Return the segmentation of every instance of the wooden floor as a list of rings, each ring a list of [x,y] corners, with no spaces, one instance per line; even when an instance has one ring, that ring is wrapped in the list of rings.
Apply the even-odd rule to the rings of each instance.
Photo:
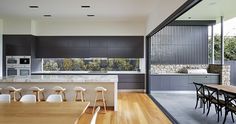
[[[106,114],[102,113],[99,113],[96,124],[171,124],[170,120],[166,117],[162,111],[158,108],[146,94],[142,93],[119,93],[118,96],[118,112],[109,111],[108,110]],[[81,124],[89,124],[92,117],[92,113],[91,115],[90,112],[91,110],[88,110],[81,118],[79,122]]]

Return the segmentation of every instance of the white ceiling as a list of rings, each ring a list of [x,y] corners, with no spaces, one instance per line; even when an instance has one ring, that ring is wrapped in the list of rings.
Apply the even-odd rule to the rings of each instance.
[[[190,16],[191,18],[191,20],[210,20],[214,19],[218,21],[219,21],[220,17],[220,16],[224,16],[225,20],[230,19],[234,17],[236,17],[236,0],[204,0],[198,4],[187,12],[177,19],[180,20],[188,20]]]
[[[86,20],[84,21],[91,20],[116,20],[120,21],[122,20],[126,21],[135,20],[145,20],[150,12],[154,9],[156,5],[158,0],[0,0],[0,18],[24,18],[38,20],[42,20],[46,18],[42,16],[46,14],[50,14],[53,16],[49,19],[64,20]],[[40,7],[36,9],[29,8],[30,5],[36,5]],[[90,8],[82,9],[81,6],[83,5],[88,5],[92,7]],[[87,17],[86,14],[94,14],[96,17]]]

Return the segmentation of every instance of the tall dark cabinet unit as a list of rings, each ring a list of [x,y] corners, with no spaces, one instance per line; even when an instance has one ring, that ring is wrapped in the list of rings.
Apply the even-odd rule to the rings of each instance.
[[[6,71],[6,56],[31,56],[32,54],[33,49],[32,44],[35,40],[35,37],[32,35],[3,35],[3,74],[5,77]]]

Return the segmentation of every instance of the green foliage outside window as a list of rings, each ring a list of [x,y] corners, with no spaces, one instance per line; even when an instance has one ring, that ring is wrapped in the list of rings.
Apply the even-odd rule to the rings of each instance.
[[[224,39],[224,48],[225,60],[236,60],[236,36],[225,36]],[[220,35],[217,35],[213,38],[215,38],[214,47],[215,60],[220,60],[221,58],[221,44]],[[209,53],[210,58],[211,57],[211,53]],[[209,41],[210,44],[213,41]]]
[[[52,58],[48,59],[43,59],[43,70],[46,71],[139,71],[139,59],[120,58],[104,59],[98,59],[100,58],[92,59],[74,58]]]

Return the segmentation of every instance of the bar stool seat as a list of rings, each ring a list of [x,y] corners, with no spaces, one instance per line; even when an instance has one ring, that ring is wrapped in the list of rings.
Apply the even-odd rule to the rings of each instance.
[[[108,90],[103,87],[97,87],[96,86],[95,91],[101,91],[106,92]]]
[[[44,101],[45,99],[44,92],[44,88],[40,88],[35,86],[28,89],[31,90],[33,93],[34,94],[36,95],[36,100],[38,101],[42,101],[40,100]],[[42,95],[42,100],[40,97],[40,92]]]
[[[10,95],[12,95],[13,92],[13,97],[10,98],[13,98],[14,101],[17,101],[16,97],[16,93],[18,93],[20,97],[18,100],[22,97],[22,96],[21,92],[22,88],[16,88],[12,86],[8,86],[6,89],[8,90]]]
[[[98,103],[102,103],[103,105],[103,106],[105,113],[107,108],[106,107],[106,101],[104,93],[108,90],[107,89],[103,87],[97,87],[95,88],[96,94],[95,100],[93,108],[93,114],[95,109],[95,108]],[[101,98],[97,98],[99,97],[99,94]]]
[[[75,87],[74,89],[76,93],[75,101],[79,101],[84,102],[85,101],[84,96],[84,91],[85,93],[86,89],[82,87]],[[79,97],[80,95],[80,99]]]
[[[65,94],[66,88],[64,88],[60,86],[56,86],[52,88],[56,93],[57,94],[61,94],[63,97],[63,101],[66,101],[66,95]]]

